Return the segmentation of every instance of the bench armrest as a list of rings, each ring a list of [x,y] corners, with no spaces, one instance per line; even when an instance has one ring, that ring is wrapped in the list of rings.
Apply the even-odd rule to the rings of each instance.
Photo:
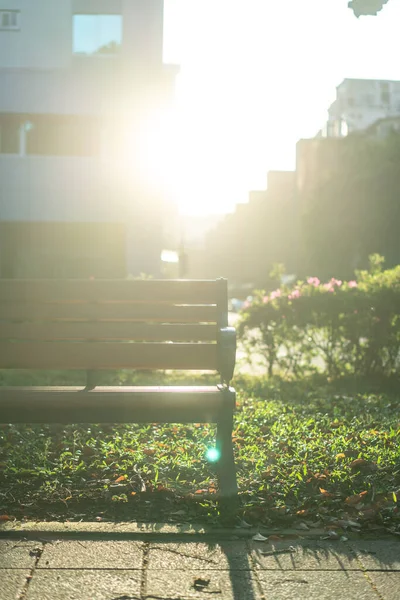
[[[232,327],[227,327],[225,328],[221,328],[218,333],[218,369],[223,383],[229,383],[233,376],[235,366],[236,354],[236,330]]]

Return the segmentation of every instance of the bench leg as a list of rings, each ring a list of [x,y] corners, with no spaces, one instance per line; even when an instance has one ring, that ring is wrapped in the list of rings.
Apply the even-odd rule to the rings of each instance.
[[[218,462],[218,474],[220,493],[223,498],[231,498],[236,496],[238,491],[237,484],[232,441],[233,421],[233,415],[232,413],[217,424],[217,435],[216,446],[220,453],[220,458]]]

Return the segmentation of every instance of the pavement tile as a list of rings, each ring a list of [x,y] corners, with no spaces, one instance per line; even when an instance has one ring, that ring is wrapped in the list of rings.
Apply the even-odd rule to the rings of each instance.
[[[44,546],[39,542],[12,540],[0,540],[0,569],[21,568],[31,568],[34,566],[38,551],[40,552]]]
[[[143,545],[141,542],[125,541],[91,541],[87,540],[79,541],[57,541],[46,545],[38,564],[38,569],[72,569],[76,568],[85,569],[142,569],[142,551]]]
[[[0,576],[0,596],[1,600],[14,600],[20,596],[25,585],[27,581],[27,577],[31,572],[28,570],[2,569]]]
[[[284,572],[268,571],[259,571],[258,577],[266,600],[334,600],[342,599],[349,600],[378,600],[378,596],[366,578],[363,572],[351,572],[328,571],[323,572],[309,571]]]
[[[251,572],[235,572],[211,570],[194,570],[158,571],[147,571],[146,586],[146,591],[144,598],[148,599],[155,598],[163,600],[186,600],[212,598],[218,598],[218,600],[261,600],[258,585]],[[202,587],[199,582],[207,585]],[[194,584],[197,580],[199,585]]]
[[[250,570],[251,566],[250,561],[245,542],[198,543],[194,542],[187,543],[153,543],[150,547],[148,569],[154,570],[207,569],[205,570],[220,569]]]
[[[306,541],[298,542],[291,540],[286,541],[269,543],[251,543],[252,555],[257,570],[318,570],[339,571],[347,569],[356,570],[362,570],[362,568],[353,555],[351,547],[345,544],[315,541]],[[288,552],[290,547],[294,548],[294,552]],[[283,550],[288,551],[283,554]]]
[[[400,593],[400,572],[378,572],[367,572],[367,574],[375,585],[377,590],[381,596],[386,600],[398,600]]]
[[[356,555],[363,565],[366,570],[379,570],[400,571],[400,541],[358,541],[351,544]]]
[[[140,600],[140,588],[141,572],[132,570],[102,570],[101,572],[94,570],[43,570],[36,571],[29,585],[26,600],[116,600],[120,598],[128,600]]]

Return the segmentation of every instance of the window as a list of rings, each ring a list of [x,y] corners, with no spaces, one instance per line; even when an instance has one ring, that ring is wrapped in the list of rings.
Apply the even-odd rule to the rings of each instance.
[[[20,26],[19,25],[19,21],[20,11],[12,10],[0,10],[0,30],[19,30]]]
[[[118,53],[120,49],[122,41],[122,15],[76,14],[73,17],[73,50],[74,54],[87,55],[114,55]]]

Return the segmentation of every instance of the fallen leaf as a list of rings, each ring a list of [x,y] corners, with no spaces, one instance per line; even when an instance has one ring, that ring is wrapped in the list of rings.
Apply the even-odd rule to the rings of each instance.
[[[367,493],[367,491],[364,491],[360,493],[352,496],[350,496],[345,499],[345,503],[351,506],[355,506],[359,504]]]
[[[265,542],[263,541],[268,541],[268,537],[266,537],[259,533],[256,533],[252,538],[253,541],[260,541]]]
[[[155,449],[147,448],[149,449],[144,449],[143,452],[145,455],[150,456],[154,455],[155,453]]]
[[[334,540],[338,540],[340,537],[336,531],[330,530],[329,532],[328,530],[328,535],[321,538],[323,540],[330,539]]]
[[[12,519],[12,517],[9,517],[11,516],[4,514],[6,515],[0,515],[0,521],[8,521]]]
[[[207,579],[198,578],[194,580],[193,586],[195,590],[200,591],[201,591],[209,585],[210,581],[211,580]]]
[[[252,526],[243,519],[240,519],[239,524],[237,527],[238,528],[251,528]]]
[[[323,495],[321,496],[328,497],[333,497],[334,495],[326,490],[327,489],[319,488],[320,492]]]
[[[344,453],[338,453],[336,456],[336,460],[342,459],[346,457]]]
[[[126,476],[124,475],[122,475],[116,479],[114,483],[118,483],[123,481],[126,480]]]
[[[132,491],[131,494],[131,496],[135,496],[137,493],[138,492]]]
[[[308,531],[310,529],[307,524],[302,522],[302,523],[299,524],[299,525],[295,528],[299,530],[304,530]]]
[[[268,535],[268,540],[271,541],[278,541],[282,539],[281,536],[273,534],[269,536]]]

